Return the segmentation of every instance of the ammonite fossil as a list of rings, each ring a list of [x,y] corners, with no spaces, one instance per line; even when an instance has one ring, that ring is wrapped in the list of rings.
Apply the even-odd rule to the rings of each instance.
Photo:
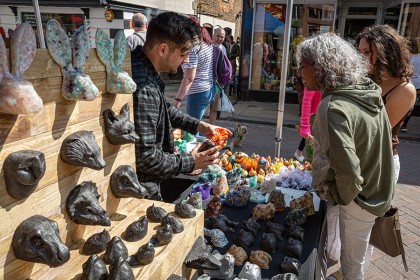
[[[250,262],[257,265],[262,269],[268,269],[269,267],[269,262],[273,261],[272,260],[272,258],[267,252],[259,250],[254,250],[256,251],[251,251],[250,258]]]
[[[234,257],[236,266],[241,266],[248,258],[246,251],[241,247],[234,244],[229,248],[228,253],[230,254]]]

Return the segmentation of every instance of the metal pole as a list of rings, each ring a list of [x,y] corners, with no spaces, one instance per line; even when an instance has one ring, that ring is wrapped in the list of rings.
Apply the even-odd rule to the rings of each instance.
[[[293,6],[293,0],[288,0],[287,2],[286,15],[286,19],[283,45],[282,62],[279,97],[276,134],[275,141],[275,155],[280,158],[280,152],[282,137],[282,131],[284,112],[285,96],[286,90],[287,76],[287,72],[289,61],[289,49],[290,41],[291,25]]]
[[[38,32],[38,36],[40,47],[41,48],[46,48],[45,43],[43,30],[42,25],[41,17],[38,0],[33,0],[33,2],[35,13],[36,21]]]

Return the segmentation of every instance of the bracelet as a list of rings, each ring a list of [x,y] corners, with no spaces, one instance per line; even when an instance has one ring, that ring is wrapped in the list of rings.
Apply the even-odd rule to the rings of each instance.
[[[179,102],[183,101],[182,100],[182,99],[175,97],[174,99]]]

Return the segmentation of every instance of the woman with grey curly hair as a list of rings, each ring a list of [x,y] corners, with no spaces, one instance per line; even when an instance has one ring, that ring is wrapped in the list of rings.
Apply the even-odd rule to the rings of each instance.
[[[353,46],[335,34],[329,33],[315,36],[304,41],[298,46],[297,59],[302,77],[307,90],[321,90],[322,96],[313,126],[314,150],[312,165],[313,171],[313,188],[320,197],[329,202],[328,213],[337,212],[339,235],[341,242],[341,250],[340,259],[342,272],[344,279],[364,279],[363,265],[372,227],[377,216],[381,216],[390,208],[395,186],[393,177],[391,130],[384,105],[381,98],[381,90],[373,81],[366,77],[368,70],[368,63],[356,50]]]

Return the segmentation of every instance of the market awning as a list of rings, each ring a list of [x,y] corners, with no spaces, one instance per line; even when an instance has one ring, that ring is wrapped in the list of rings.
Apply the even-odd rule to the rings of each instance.
[[[65,1],[59,0],[39,0],[39,5],[42,6],[66,7],[100,7],[100,4],[98,0],[69,0]],[[32,0],[0,0],[0,5],[15,6],[32,6],[33,4]]]

